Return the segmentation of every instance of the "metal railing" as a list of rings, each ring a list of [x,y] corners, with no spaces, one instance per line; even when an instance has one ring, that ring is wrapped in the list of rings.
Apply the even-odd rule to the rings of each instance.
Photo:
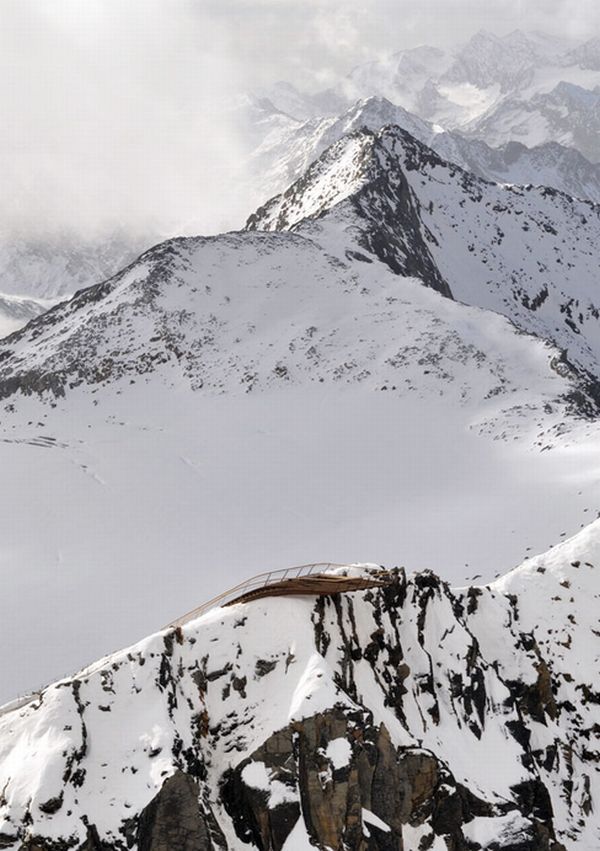
[[[347,565],[335,563],[315,563],[261,573],[254,576],[220,594],[166,625],[163,629],[177,628],[194,619],[199,617],[214,608],[225,605],[251,591],[263,588],[269,585],[282,582],[287,579],[293,579],[317,574],[332,568],[342,568]]]
[[[6,704],[0,706],[0,717],[17,710],[33,702],[41,697],[41,691],[37,691],[15,699]]]

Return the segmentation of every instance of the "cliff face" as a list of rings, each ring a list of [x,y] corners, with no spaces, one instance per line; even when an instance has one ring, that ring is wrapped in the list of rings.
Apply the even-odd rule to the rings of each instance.
[[[217,610],[174,630],[166,630],[51,687],[0,716],[0,847],[8,849],[140,849],[150,851],[258,848],[264,851],[307,851],[311,848],[368,851],[554,851],[598,848],[600,785],[597,742],[599,726],[597,597],[600,589],[595,559],[600,559],[600,523],[489,586],[453,590],[430,572],[407,577],[398,569],[386,587],[329,596],[264,599]]]

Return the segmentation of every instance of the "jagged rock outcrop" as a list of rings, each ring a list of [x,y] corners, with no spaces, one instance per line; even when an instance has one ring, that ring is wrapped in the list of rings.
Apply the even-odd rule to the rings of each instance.
[[[376,727],[369,712],[346,712],[334,709],[296,723],[275,734],[259,749],[227,776],[222,789],[226,808],[235,826],[237,837],[267,851],[280,851],[298,819],[302,817],[308,833],[319,847],[365,849],[403,849],[402,826],[406,824],[421,825],[435,808],[435,792],[440,784],[440,770],[434,755],[412,748],[399,750],[393,746],[385,726]]]
[[[136,846],[140,851],[171,851],[176,848],[180,851],[211,851],[224,845],[222,837],[217,832],[218,844],[214,844],[211,835],[211,827],[214,831],[215,822],[203,810],[199,801],[200,791],[197,780],[188,774],[178,770],[164,782],[159,793],[140,814],[137,827]]]

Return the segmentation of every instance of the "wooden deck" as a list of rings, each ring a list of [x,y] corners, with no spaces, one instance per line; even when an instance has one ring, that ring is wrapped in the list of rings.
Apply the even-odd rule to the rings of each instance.
[[[359,576],[347,575],[345,570],[354,566],[329,563],[317,563],[279,570],[275,570],[252,577],[209,600],[168,624],[163,629],[180,627],[215,608],[250,602],[254,600],[267,597],[300,595],[317,596],[344,592],[349,592],[384,586],[390,583],[391,575],[383,569],[366,572]]]
[[[312,596],[330,595],[336,593],[363,590],[376,587],[380,587],[389,583],[389,579],[364,576],[357,577],[321,574],[286,579],[250,590],[233,599],[226,602],[223,606],[229,606],[241,603],[246,603],[258,599],[268,597],[305,595]]]

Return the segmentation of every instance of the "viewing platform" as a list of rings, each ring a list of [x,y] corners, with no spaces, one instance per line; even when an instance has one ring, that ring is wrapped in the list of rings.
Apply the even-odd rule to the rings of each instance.
[[[302,595],[317,596],[362,590],[383,586],[391,582],[391,573],[375,565],[346,565],[331,563],[316,563],[259,574],[237,585],[208,601],[168,624],[166,628],[180,627],[204,614],[214,608],[249,602],[259,599],[269,597]]]

